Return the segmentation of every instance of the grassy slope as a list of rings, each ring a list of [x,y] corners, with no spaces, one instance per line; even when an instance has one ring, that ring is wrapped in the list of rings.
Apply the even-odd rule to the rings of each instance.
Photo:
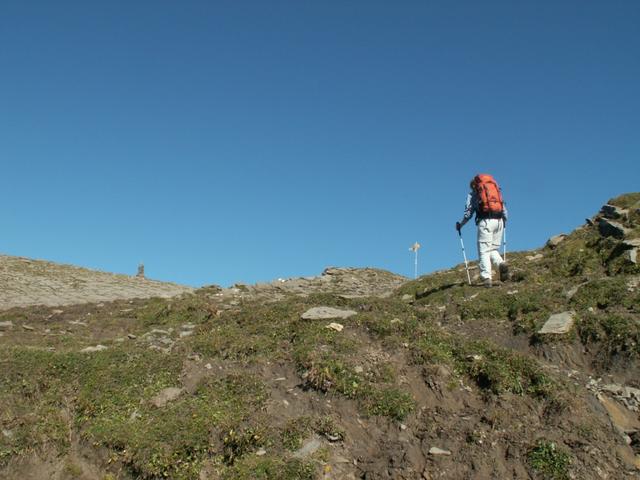
[[[421,417],[423,406],[416,389],[398,380],[408,373],[443,368],[451,374],[444,389],[453,392],[470,382],[489,406],[498,400],[510,408],[534,411],[541,424],[522,448],[524,468],[548,478],[565,478],[569,469],[587,465],[589,456],[580,454],[566,438],[589,444],[614,440],[600,431],[597,420],[554,420],[554,416],[578,406],[575,393],[562,376],[546,368],[535,355],[547,345],[581,345],[593,354],[592,368],[600,372],[614,368],[621,360],[637,369],[640,352],[640,291],[628,289],[628,282],[640,269],[621,260],[615,241],[601,238],[595,228],[578,229],[554,250],[544,248],[542,259],[530,260],[531,252],[510,255],[515,282],[488,291],[465,285],[460,267],[406,283],[390,298],[345,299],[333,294],[315,294],[305,298],[292,296],[275,303],[247,302],[220,312],[215,299],[204,292],[180,300],[140,302],[67,312],[68,319],[86,319],[89,312],[95,325],[101,325],[102,335],[92,339],[82,329],[56,322],[47,309],[12,310],[0,319],[51,328],[47,336],[24,330],[5,336],[0,353],[0,421],[7,434],[0,435],[0,464],[11,468],[32,453],[64,456],[79,443],[102,449],[95,462],[101,463],[102,478],[158,478],[197,479],[203,469],[214,478],[317,478],[329,455],[325,448],[302,460],[291,456],[312,434],[336,442],[348,441],[342,415],[316,409],[279,416],[270,410],[274,364],[296,373],[299,394],[347,402],[364,419],[377,419],[390,425]],[[304,322],[299,315],[317,304],[355,309],[359,315],[342,322],[347,327],[342,333],[326,328],[326,322]],[[536,332],[550,313],[573,309],[578,319],[574,332],[560,340],[541,337]],[[177,332],[185,324],[195,325],[194,334],[177,341],[169,354],[151,349],[139,337],[153,328]],[[160,410],[150,400],[163,389],[188,384],[187,392]],[[80,349],[99,341],[110,348],[91,354],[79,353]],[[628,208],[638,204],[640,195],[624,195],[616,202]],[[80,478],[79,469],[70,464],[62,477]],[[563,447],[546,438],[556,428]],[[476,442],[473,431],[465,441],[475,453]],[[417,298],[411,305],[400,300],[407,293]],[[190,367],[200,373],[186,382]],[[128,333],[138,339],[118,341]],[[634,216],[627,227],[638,228]],[[574,287],[580,287],[572,297],[566,294]],[[262,448],[267,454],[255,455]]]

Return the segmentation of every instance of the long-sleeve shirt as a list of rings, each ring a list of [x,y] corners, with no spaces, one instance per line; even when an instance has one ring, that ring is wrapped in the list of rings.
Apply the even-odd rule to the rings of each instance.
[[[476,225],[482,217],[479,213],[479,201],[477,193],[473,190],[468,194],[466,202],[465,209],[462,221],[460,222],[461,226],[465,225],[471,218],[475,212],[476,217],[475,219]],[[503,208],[502,217],[506,223],[507,220],[508,213],[507,211],[506,204],[503,203]]]

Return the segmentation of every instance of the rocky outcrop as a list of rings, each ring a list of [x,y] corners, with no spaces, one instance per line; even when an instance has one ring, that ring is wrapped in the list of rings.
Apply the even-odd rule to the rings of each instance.
[[[598,224],[599,231],[602,236],[607,237],[613,237],[619,239],[623,239],[627,233],[627,229],[621,224],[605,218],[601,218]]]
[[[629,211],[627,209],[623,209],[614,205],[606,204],[602,206],[601,211],[602,215],[606,218],[615,220],[628,218]]]

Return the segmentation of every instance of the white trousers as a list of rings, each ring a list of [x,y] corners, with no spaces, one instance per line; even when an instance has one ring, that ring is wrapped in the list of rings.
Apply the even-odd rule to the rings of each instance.
[[[478,233],[478,247],[480,274],[481,278],[488,279],[492,278],[491,266],[492,262],[497,268],[504,261],[499,252],[503,236],[503,232],[504,228],[502,219],[481,219],[477,225]]]

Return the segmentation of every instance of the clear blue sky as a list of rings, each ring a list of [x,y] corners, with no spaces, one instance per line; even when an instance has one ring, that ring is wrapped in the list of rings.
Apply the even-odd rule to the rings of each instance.
[[[462,259],[454,223],[461,217],[469,179],[477,172],[494,173],[510,206],[509,249],[539,248],[549,236],[575,228],[612,196],[640,189],[640,2],[583,0],[513,1],[263,1],[5,1],[0,2],[0,253],[46,259],[128,274],[143,260],[149,277],[193,285],[265,281],[277,278],[319,274],[325,266],[376,266],[409,276],[414,272],[409,248],[416,239],[421,242],[420,274],[460,263]],[[469,252],[475,257],[475,231],[471,224],[463,229]]]

